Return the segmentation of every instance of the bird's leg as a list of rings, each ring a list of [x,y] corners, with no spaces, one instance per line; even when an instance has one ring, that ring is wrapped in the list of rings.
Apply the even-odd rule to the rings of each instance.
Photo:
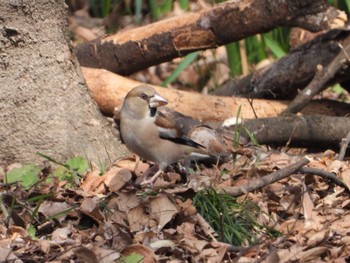
[[[136,174],[137,169],[141,160],[140,157],[136,156],[135,160],[136,158],[136,162],[134,168],[134,173]]]
[[[180,163],[176,163],[176,165],[174,167],[175,171],[181,176],[181,181],[185,183],[186,183],[188,178],[187,177],[189,173],[189,170],[184,166]]]
[[[146,177],[141,183],[141,185],[151,184],[155,183],[154,182],[157,178],[163,171],[162,169],[159,169],[150,179],[146,180]]]

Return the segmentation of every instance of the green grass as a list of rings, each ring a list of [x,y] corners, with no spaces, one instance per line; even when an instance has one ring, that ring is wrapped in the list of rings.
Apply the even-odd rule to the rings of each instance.
[[[165,79],[161,85],[165,87],[177,79],[177,78],[181,73],[184,70],[193,62],[197,59],[199,52],[193,52],[195,53],[191,53],[184,57],[177,67],[176,68],[171,74],[170,76]]]
[[[198,192],[193,200],[194,205],[196,206],[197,210],[215,230],[219,236],[219,240],[234,245],[245,245],[257,243],[261,234],[272,236],[278,235],[278,232],[273,230],[269,230],[265,227],[259,224],[256,219],[261,212],[260,208],[257,205],[249,201],[237,202],[237,199],[225,194],[219,194],[214,189],[210,188]]]
[[[104,18],[104,17],[108,16],[111,11],[113,7],[118,1],[114,0],[89,0],[89,6],[93,16],[96,17]]]

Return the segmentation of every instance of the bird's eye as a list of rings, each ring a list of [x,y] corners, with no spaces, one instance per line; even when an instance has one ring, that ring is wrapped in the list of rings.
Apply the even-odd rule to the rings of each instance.
[[[143,93],[140,95],[140,97],[141,99],[146,100],[147,99],[147,95]]]

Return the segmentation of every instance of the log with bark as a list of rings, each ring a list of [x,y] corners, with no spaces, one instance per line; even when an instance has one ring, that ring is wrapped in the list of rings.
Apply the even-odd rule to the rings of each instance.
[[[342,47],[347,46],[350,38],[350,33],[349,29],[334,29],[318,36],[309,42],[293,50],[287,55],[268,66],[258,70],[240,79],[233,79],[229,80],[219,88],[213,91],[212,95],[229,96],[236,96],[252,98],[276,98],[281,99],[292,98],[296,95],[298,90],[307,86],[317,73],[317,65],[321,65],[324,69],[340,53],[344,52]],[[347,81],[350,79],[350,69],[344,63],[344,67],[339,70],[325,83],[324,87],[340,82]],[[350,92],[350,87],[345,85],[344,87]]]
[[[297,0],[281,1],[253,0],[251,1],[228,1],[203,11],[169,19],[120,33],[80,45],[76,49],[76,54],[81,65],[86,67],[103,68],[123,75],[127,75],[135,72],[189,53],[198,50],[202,50],[233,42],[258,33],[266,32],[279,26],[301,27],[313,31],[318,31],[331,28],[335,24],[343,24],[347,17],[344,13],[330,6],[323,0],[307,0],[301,1]]]
[[[346,137],[350,129],[350,117],[340,117],[320,115],[301,116],[291,115],[280,116],[282,117],[268,118],[264,118],[244,121],[242,125],[240,125],[246,129],[241,129],[241,136],[249,140],[252,134],[260,144],[283,144],[312,147],[317,146],[323,148],[332,147],[339,148],[342,139]]]
[[[305,107],[314,97],[316,95],[326,88],[326,84],[340,71],[344,69],[349,72],[350,54],[350,35],[343,41],[343,45],[340,45],[341,49],[338,55],[333,58],[333,59],[327,66],[323,67],[318,65],[318,70],[314,78],[305,89],[302,90],[293,100],[288,106],[287,110],[284,110],[282,114],[286,114],[297,113]]]
[[[259,100],[257,99],[253,101],[253,108],[248,100],[244,98],[223,97],[203,95],[198,93],[163,88],[153,85],[160,94],[169,100],[169,107],[176,111],[180,112],[202,122],[222,122],[228,118],[236,117],[239,110],[241,108],[241,117],[244,119],[253,119],[257,117],[261,118],[274,117],[280,114],[288,106],[288,101],[277,101]],[[101,111],[108,116],[113,116],[115,108],[121,106],[124,97],[129,90],[143,83],[123,77],[103,69],[82,68],[85,79],[92,93],[92,96],[99,106]],[[304,114],[321,114],[337,116],[346,116],[350,111],[350,104],[333,101],[321,100],[319,101],[314,101],[307,106],[302,112]]]
[[[307,142],[314,144],[329,145],[336,148],[346,133],[350,128],[350,118],[334,117],[337,116],[346,116],[350,111],[350,104],[324,100],[311,102],[303,111],[304,114],[317,114],[334,115],[332,116],[286,116],[282,118],[273,118],[281,113],[288,106],[288,101],[280,101],[254,100],[253,105],[253,109],[247,99],[230,97],[219,97],[163,88],[154,86],[161,95],[169,99],[169,108],[179,112],[187,116],[181,116],[179,125],[185,134],[204,123],[209,123],[215,128],[220,127],[217,122],[221,123],[228,118],[237,117],[237,113],[241,107],[241,116],[244,120],[244,127],[252,134],[253,134],[259,143],[264,144],[274,143],[283,145],[289,142],[301,144]],[[143,84],[102,69],[83,68],[83,74],[95,100],[104,114],[112,116],[115,112],[115,108],[119,109],[127,92],[134,87]],[[241,137],[249,141],[249,134],[242,132]],[[227,133],[219,129],[219,134],[231,134],[230,139],[234,138],[232,133]],[[255,119],[257,114],[261,119]],[[231,127],[231,131],[235,129]]]

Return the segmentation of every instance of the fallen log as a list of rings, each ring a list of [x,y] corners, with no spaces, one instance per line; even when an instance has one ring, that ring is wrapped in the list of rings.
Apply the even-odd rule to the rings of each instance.
[[[302,27],[311,31],[317,31],[329,29],[336,24],[343,24],[347,17],[344,13],[328,5],[326,1],[320,0],[306,0],[302,1],[296,0],[282,1],[253,0],[249,1],[230,1],[219,4],[209,9],[198,12],[172,18],[110,36],[76,46],[76,55],[81,65],[86,67],[101,68],[124,75],[128,75],[135,72],[166,61],[170,61],[174,58],[182,56],[194,51],[212,48],[245,38],[252,35],[265,32],[280,26]]]
[[[222,96],[235,96],[251,98],[266,98],[291,99],[297,94],[298,90],[306,87],[316,75],[318,64],[325,68],[339,53],[343,53],[342,46],[348,46],[350,33],[349,29],[335,29],[318,36],[309,42],[293,50],[288,54],[282,58],[267,66],[239,79],[231,79],[225,82],[221,87],[214,90],[212,94]],[[341,81],[346,81],[350,79],[350,70],[348,66],[337,71],[326,83],[325,87]],[[349,85],[346,89],[350,91]]]
[[[336,73],[340,71],[344,66],[348,71],[348,65],[350,61],[350,56],[349,58],[350,50],[350,37],[347,37],[343,47],[340,53],[325,67],[320,67],[313,80],[309,83],[307,87],[300,92],[299,93],[288,106],[288,108],[281,114],[286,114],[297,113],[311,101],[315,95],[316,95],[326,88],[326,83],[330,81]]]
[[[250,120],[245,120],[242,125],[245,129],[241,129],[241,136],[249,141],[252,134],[259,144],[272,144],[314,147],[315,146],[324,148],[331,147],[339,148],[339,146],[343,138],[345,138],[350,130],[350,117],[340,117],[320,115],[297,116],[292,114],[279,117],[271,118],[265,118]]]
[[[246,119],[255,119],[256,115],[260,118],[265,118],[278,116],[281,112],[287,108],[289,101],[272,101],[257,99],[252,102],[253,108],[248,100],[244,98],[210,96],[202,94],[164,88],[152,85],[160,94],[169,100],[169,108],[203,122],[221,122],[229,118],[236,117],[241,107],[241,118]],[[86,81],[94,99],[100,108],[101,112],[108,116],[113,116],[115,107],[120,107],[127,92],[134,87],[145,83],[132,80],[102,69],[83,68],[82,71]],[[350,104],[333,101],[319,100],[321,101],[313,101],[303,109],[302,114],[320,114],[338,116],[346,116],[350,111]]]

